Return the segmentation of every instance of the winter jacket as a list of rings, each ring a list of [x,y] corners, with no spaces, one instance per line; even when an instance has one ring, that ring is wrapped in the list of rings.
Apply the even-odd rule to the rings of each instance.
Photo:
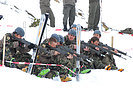
[[[29,46],[19,41],[14,39],[12,36],[13,34],[8,33],[6,34],[5,49],[5,60],[8,60],[9,61],[13,58],[15,58],[16,61],[22,61],[20,62],[27,61],[31,58],[31,55],[27,53],[31,50],[27,47]],[[4,39],[0,40],[0,49],[2,52],[3,48],[3,40]]]
[[[72,5],[76,5],[74,4],[78,1],[76,0],[63,0],[63,5],[69,4]]]
[[[39,50],[38,55],[38,62],[45,63],[51,63],[55,60],[53,59],[54,57],[54,53],[55,51],[50,48],[52,47],[47,44],[49,43],[44,44],[46,43],[42,43],[41,46],[46,49],[46,52],[43,51],[45,50]]]

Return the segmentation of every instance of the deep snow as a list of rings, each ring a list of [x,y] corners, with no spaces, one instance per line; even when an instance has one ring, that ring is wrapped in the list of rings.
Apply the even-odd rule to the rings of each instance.
[[[70,82],[65,82],[65,83],[37,77],[21,71],[17,69],[14,69],[6,67],[0,67],[0,100],[38,100],[42,99],[46,100],[47,99],[51,100],[55,99],[62,100],[69,100],[67,99],[74,100],[79,99],[86,100],[124,100],[133,100],[132,94],[133,88],[133,80],[132,78],[133,74],[132,69],[133,71],[133,59],[130,59],[126,56],[127,60],[124,60],[115,56],[116,63],[119,68],[125,68],[124,72],[113,71],[97,70],[92,70],[92,72],[88,74],[84,74],[80,75],[80,82],[76,82],[75,78]],[[36,28],[28,28],[32,20],[29,17],[25,12],[26,9],[38,18],[40,18],[39,0],[0,0],[2,2],[6,1],[8,5],[0,5],[0,14],[4,15],[4,19],[0,21],[0,38],[7,32],[11,32],[18,26],[25,28],[26,35],[25,37],[27,41],[35,42],[35,36],[37,32],[38,27]],[[119,29],[123,29],[129,27],[133,28],[132,19],[133,15],[132,15],[130,10],[132,7],[132,0],[110,0],[112,1],[106,0],[102,0],[102,20],[106,22],[110,27]],[[113,31],[109,31],[104,33],[103,31],[101,41],[106,44],[111,45],[111,37],[114,36],[114,47],[127,53],[133,57],[133,48],[132,44],[133,40],[133,36],[127,35],[122,35],[117,32]],[[62,3],[59,4],[54,1],[51,1],[51,7],[56,17],[56,28],[62,28]],[[85,20],[80,17],[81,16],[76,17],[75,23],[79,25],[79,21],[83,26],[87,26],[84,21],[87,21],[88,5],[88,0],[78,0],[77,8],[83,9],[85,16]],[[50,28],[48,25],[47,27],[44,38],[49,37],[53,33],[61,34],[66,36],[67,33],[55,31],[55,28]],[[82,40],[87,41],[92,37],[93,32],[82,32],[81,36]],[[15,9],[11,10],[11,5],[15,5],[21,9],[18,14]],[[11,27],[7,27],[7,25],[12,25]],[[24,27],[26,21],[26,28]]]

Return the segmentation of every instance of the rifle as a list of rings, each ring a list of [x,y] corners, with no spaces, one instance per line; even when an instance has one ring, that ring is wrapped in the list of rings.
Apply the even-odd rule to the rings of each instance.
[[[90,47],[93,48],[98,47],[100,49],[99,53],[100,52],[101,55],[101,52],[108,52],[109,54],[113,54],[125,60],[127,59],[118,54],[108,49],[103,48],[103,47],[98,45],[98,46],[95,45],[90,43],[91,44],[86,44]]]
[[[117,50],[118,52],[118,53],[122,54],[131,58],[133,58],[131,56],[127,55],[128,54],[119,50],[109,46],[106,44],[100,43],[100,46],[106,47],[110,50],[114,50],[112,51]]]
[[[113,54],[125,60],[127,59],[121,56],[121,55],[114,52],[108,49],[106,49],[100,46],[97,46],[98,48],[104,52],[108,52],[109,54]]]
[[[89,57],[82,54],[83,53],[78,54],[74,51],[66,46],[59,46],[59,48],[65,51],[71,53],[69,54],[76,55],[78,57],[82,58],[83,60],[87,60],[89,62],[93,61],[91,60],[93,59],[87,58]]]
[[[49,53],[46,48],[40,47],[42,46],[37,46],[37,45],[25,40],[26,39],[21,39],[14,36],[15,35],[10,35],[13,39],[23,43],[28,45],[32,45],[30,44],[34,45],[34,48],[32,49],[36,49],[36,48],[40,49],[49,54]]]
[[[85,63],[86,65],[87,63],[88,62],[84,61],[83,57],[82,57],[79,55],[75,53],[71,52],[66,50],[60,46],[61,47],[56,48],[52,47],[49,48],[56,51],[57,51],[62,54],[66,56],[70,55],[69,54],[73,55],[74,58]],[[75,57],[74,53],[75,54],[77,55]]]
[[[15,40],[17,40],[25,44],[29,45],[33,44],[34,46],[34,50],[36,48],[40,49],[49,54],[49,53],[46,48],[42,48],[41,46],[37,46],[37,45],[23,39],[20,39],[14,36],[15,35],[9,35]],[[50,49],[57,51],[62,54],[66,56],[69,56],[67,55],[72,54],[73,55],[71,51],[71,53],[63,50],[59,48],[56,48],[50,47]],[[83,61],[81,62],[88,63],[84,61],[82,57],[78,56],[79,57],[74,56],[72,56],[78,60]]]
[[[83,41],[81,41],[81,48],[85,48],[87,46],[88,47],[90,51],[95,52],[97,55],[101,55],[100,51],[98,51],[90,47],[94,47],[90,44],[86,43]]]

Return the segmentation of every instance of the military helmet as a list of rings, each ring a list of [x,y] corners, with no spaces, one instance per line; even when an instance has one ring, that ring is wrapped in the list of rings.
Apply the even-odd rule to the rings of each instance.
[[[70,35],[76,36],[76,31],[74,29],[70,29],[68,33],[68,34],[72,34]]]
[[[50,36],[54,38],[58,41],[56,42],[60,42],[60,37],[55,33]]]
[[[21,28],[21,27],[17,27],[14,32],[15,33],[21,36],[22,38],[25,34],[24,30]]]
[[[101,37],[101,32],[99,30],[95,30],[93,34],[99,34]]]
[[[59,35],[60,39],[60,43],[63,44],[64,42],[64,37],[61,35]]]

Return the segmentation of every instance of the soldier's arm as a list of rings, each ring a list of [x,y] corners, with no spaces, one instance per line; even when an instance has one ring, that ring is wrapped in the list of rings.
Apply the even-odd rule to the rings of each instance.
[[[3,46],[3,42],[4,41],[0,40],[0,52],[2,50]]]
[[[9,33],[4,34],[6,35],[6,41],[9,41],[11,38],[11,34]],[[4,36],[0,41],[0,49],[4,48],[3,47],[4,39]]]

